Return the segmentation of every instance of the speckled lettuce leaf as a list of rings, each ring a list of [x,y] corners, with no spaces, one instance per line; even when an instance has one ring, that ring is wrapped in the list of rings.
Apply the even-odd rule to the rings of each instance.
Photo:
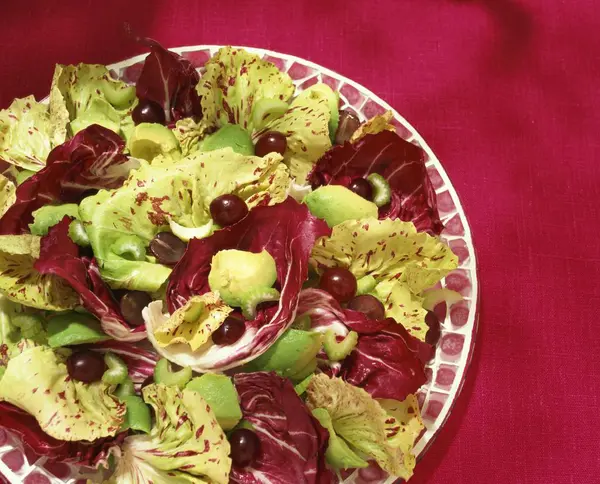
[[[204,153],[196,152],[177,162],[154,165],[145,164],[133,173],[121,188],[114,190],[102,190],[97,194],[83,200],[80,206],[80,213],[103,276],[111,287],[140,290],[155,291],[162,285],[170,273],[170,269],[149,261],[127,261],[114,252],[112,245],[125,235],[136,235],[147,245],[158,232],[168,230],[172,221],[185,228],[201,228],[211,221],[209,207],[212,200],[221,194],[234,193],[245,199],[250,208],[258,205],[279,203],[285,199],[289,178],[285,166],[280,163],[281,156],[274,153],[262,158],[239,155],[228,148]]]
[[[334,227],[331,237],[324,237],[318,240],[312,254],[312,263],[320,267],[342,266],[349,268],[358,279],[368,274],[373,276],[377,282],[395,280],[406,285],[412,294],[419,294],[436,283],[457,266],[458,259],[440,239],[423,232],[417,232],[412,223],[398,220],[379,220],[374,219],[349,220]]]
[[[394,280],[385,280],[377,284],[372,293],[375,296],[385,305],[385,318],[392,318],[403,325],[408,333],[424,342],[429,328],[425,321],[425,317],[428,312],[422,307],[423,298],[413,294],[406,285]]]
[[[0,237],[0,290],[9,299],[34,308],[58,311],[72,309],[79,304],[79,298],[76,292],[65,282],[59,277],[52,275],[43,275],[33,268],[40,253],[40,237],[29,235],[7,235]]]
[[[328,123],[330,119],[329,97],[324,93],[331,88],[323,84],[317,84],[300,93],[293,101],[286,113],[270,122],[262,129],[254,134],[254,139],[258,138],[267,131],[277,131],[286,135],[287,141],[287,148],[284,154],[284,161],[289,168],[291,175],[299,183],[304,183],[309,173],[317,161],[331,146]]]
[[[204,483],[227,484],[232,461],[229,457],[230,446],[213,412],[198,392],[187,390],[180,391],[177,387],[153,384],[143,390],[144,400],[154,408],[156,422],[149,435],[134,435],[127,438],[120,449],[114,449],[117,460],[117,464],[114,474],[108,482],[121,484]]]
[[[65,141],[67,133],[68,113],[58,105],[57,109],[51,110],[48,105],[37,102],[33,96],[14,100],[7,110],[0,110],[0,160],[27,170],[38,171],[44,167],[49,153],[52,149]]]
[[[330,415],[335,433],[349,444],[351,448],[360,452],[376,460],[379,466],[391,475],[407,479],[412,475],[412,468],[405,468],[404,452],[397,446],[393,445],[387,438],[388,430],[386,426],[387,414],[380,404],[365,391],[349,384],[338,378],[331,378],[323,373],[313,377],[306,391],[307,397],[306,404],[311,409],[324,408]]]
[[[404,464],[407,469],[413,469],[415,464],[416,459],[412,452],[415,443],[424,428],[424,424],[420,414],[419,405],[415,394],[411,394],[402,402],[396,400],[382,399],[377,401],[387,414],[387,418],[385,422],[386,433],[388,441],[391,445],[398,448],[403,452],[405,461]]]
[[[135,102],[135,96],[132,91],[131,96],[120,105],[106,96],[105,92],[121,92],[131,89],[127,84],[112,77],[108,69],[102,65],[81,63],[77,65],[56,65],[50,92],[50,106],[64,106],[68,114],[67,120],[72,122],[76,119],[85,120],[79,127],[85,127],[90,124],[99,124],[126,137],[132,129],[131,112]],[[75,124],[70,124],[72,132],[77,131]]]
[[[237,124],[251,132],[253,130],[252,113],[254,107],[260,100],[269,99],[287,102],[292,96],[294,92],[294,86],[289,75],[280,71],[276,66],[245,50],[231,47],[222,47],[205,65],[206,70],[196,88],[201,98],[203,117],[206,121],[219,127],[227,123]]]
[[[392,111],[387,111],[383,114],[374,116],[360,125],[358,129],[353,134],[350,140],[353,143],[369,134],[376,134],[383,131],[390,131],[395,132],[396,128],[390,123],[393,118],[393,114]]]
[[[3,175],[0,174],[0,218],[16,200],[16,188],[14,183],[9,179]]]
[[[232,311],[232,308],[226,305],[217,294],[211,292],[198,296],[194,296],[186,302],[186,304],[177,310],[154,331],[154,338],[161,347],[179,343],[190,345],[191,351],[195,351],[207,342],[213,332],[217,330]]]
[[[208,133],[210,127],[206,120],[195,121],[193,118],[186,118],[177,121],[175,126],[172,130],[179,143],[182,154],[184,157],[198,150],[199,146],[198,144]]]
[[[67,367],[62,359],[49,348],[41,346],[31,346],[24,349],[22,353],[10,360],[0,383],[0,399],[19,407],[35,417],[43,430],[50,436],[61,440],[72,441],[86,440],[91,441],[101,438],[115,435],[122,425],[126,409],[124,404],[111,394],[111,387],[102,381],[88,384],[73,380],[68,375]]]

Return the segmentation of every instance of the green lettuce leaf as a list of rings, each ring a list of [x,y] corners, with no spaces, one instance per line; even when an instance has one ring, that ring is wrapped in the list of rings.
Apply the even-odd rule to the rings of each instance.
[[[206,121],[219,127],[227,123],[240,125],[252,133],[254,126],[252,114],[254,106],[263,99],[269,99],[286,102],[290,100],[294,92],[294,86],[290,77],[268,61],[263,60],[258,56],[241,49],[230,47],[222,47],[205,65],[206,70],[197,86],[198,93],[201,97],[203,117]]]
[[[287,139],[287,148],[284,154],[284,161],[289,168],[291,176],[299,183],[305,183],[308,174],[312,169],[317,160],[331,147],[331,143],[328,126],[331,114],[329,101],[333,93],[329,87],[323,84],[317,84],[300,93],[294,100],[287,111],[282,116],[271,121],[262,129],[254,134],[255,140],[268,131],[277,131],[285,134]]]
[[[102,382],[87,384],[69,378],[66,365],[61,357],[47,347],[30,345],[23,349],[22,353],[10,360],[0,383],[0,400],[10,403],[26,411],[36,418],[44,432],[57,439],[71,441],[87,440],[91,441],[116,434],[122,425],[126,409],[124,404],[111,394],[111,386]]]
[[[372,294],[380,299],[386,308],[386,317],[391,317],[401,324],[414,336],[424,340],[428,329],[424,320],[426,313],[422,306],[422,292],[439,282],[442,278],[458,266],[457,256],[437,237],[433,237],[423,232],[417,232],[413,223],[387,219],[381,220],[374,219],[350,220],[333,227],[331,237],[324,237],[318,240],[312,252],[311,263],[319,270],[325,267],[343,266],[347,268],[359,279],[365,276],[372,276],[377,284]]]
[[[28,97],[14,100],[7,110],[0,110],[0,159],[10,164],[15,165],[27,170],[38,171],[44,167],[49,153],[52,149],[65,141],[67,133],[68,114],[65,109],[54,103],[49,104],[38,103],[32,95]]]
[[[5,176],[0,174],[0,218],[16,200],[16,194],[15,196],[16,189],[15,184]]]
[[[285,200],[289,177],[286,167],[280,163],[281,157],[276,152],[262,158],[239,155],[228,148],[205,153],[197,152],[174,163],[146,164],[132,173],[123,186],[115,190],[102,190],[96,195],[84,199],[80,206],[81,219],[85,226],[103,277],[112,288],[143,290],[152,292],[158,290],[168,277],[170,269],[148,260],[144,261],[125,260],[113,251],[114,245],[120,238],[134,234],[147,246],[157,232],[169,230],[171,221],[179,225],[178,230],[200,228],[197,234],[210,235],[215,227],[205,230],[206,225],[211,221],[209,207],[212,200],[221,194],[234,193],[244,199],[250,208],[262,203],[274,204]]]
[[[9,299],[34,308],[58,311],[72,309],[79,305],[79,296],[63,279],[53,275],[42,275],[33,267],[40,254],[40,237],[32,235],[5,235],[0,237],[0,291]]]
[[[414,458],[406,458],[405,453],[396,440],[390,440],[387,435],[393,432],[387,423],[388,415],[382,406],[364,390],[353,386],[338,378],[331,378],[324,374],[319,374],[312,379],[307,389],[307,406],[312,410],[321,408],[326,410],[331,418],[333,428],[336,434],[349,444],[350,448],[376,460],[379,466],[392,475],[405,479],[410,478],[414,465]]]
[[[225,304],[216,293],[209,292],[199,296],[194,296],[187,301],[185,305],[177,310],[162,324],[154,330],[154,336],[158,344],[163,347],[172,344],[182,343],[189,345],[192,351],[196,351],[200,347],[207,342],[213,332],[219,328],[233,309]]]
[[[118,133],[127,139],[133,127],[131,112],[136,103],[135,88],[121,81],[112,78],[107,68],[102,65],[81,63],[77,65],[56,65],[50,93],[50,105],[55,106],[64,106],[68,114],[71,130],[74,133],[92,124],[99,124]]]
[[[391,317],[396,321],[401,323],[412,336],[424,341],[429,328],[425,321],[427,311],[422,307],[423,298],[412,293],[406,285],[394,280],[384,280],[376,285],[371,294],[378,298],[384,305],[386,318]]]
[[[156,417],[156,423],[149,435],[134,435],[127,438],[121,448],[113,449],[118,463],[114,473],[108,482],[116,484],[138,484],[151,482],[155,484],[188,483],[205,483],[228,484],[231,461],[229,457],[230,446],[212,411],[200,394],[191,390],[180,391],[177,387],[153,384],[143,390],[144,400],[153,407]]]
[[[199,146],[199,141],[203,139],[209,132],[209,124],[203,119],[197,122],[192,118],[186,118],[177,121],[173,132],[180,145],[181,151],[184,157],[198,150]]]

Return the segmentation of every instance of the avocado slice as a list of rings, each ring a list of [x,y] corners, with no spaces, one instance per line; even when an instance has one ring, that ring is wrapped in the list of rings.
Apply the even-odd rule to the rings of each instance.
[[[230,124],[226,124],[212,134],[208,136],[200,143],[199,147],[201,151],[212,151],[229,147],[235,152],[247,156],[254,156],[254,147],[250,133],[239,125]]]
[[[213,411],[220,426],[225,430],[232,430],[238,423],[242,417],[238,394],[230,378],[224,375],[207,373],[199,377],[194,378],[187,384],[186,389],[198,392],[206,401]]]
[[[302,380],[316,370],[316,356],[321,347],[322,339],[322,335],[318,333],[305,331],[294,329],[288,329],[266,352],[246,365],[247,371],[275,371],[281,375],[296,381]]]
[[[164,155],[178,160],[181,155],[180,147],[178,140],[170,129],[162,125],[155,123],[139,123],[134,129],[129,139],[128,146],[131,156],[151,161],[158,155]]]
[[[135,86],[131,86],[123,83],[110,80],[105,80],[101,83],[100,87],[104,95],[110,104],[116,108],[123,109],[132,106],[132,105],[136,98],[136,90]]]
[[[93,316],[72,311],[50,318],[47,324],[48,344],[51,348],[55,348],[72,345],[94,343],[111,339],[102,330],[99,321]]]
[[[378,217],[378,207],[372,202],[365,199],[343,186],[339,185],[327,185],[318,188],[306,196],[303,201],[308,207],[311,213],[317,217],[325,220],[330,227],[337,225],[347,220]]]
[[[322,408],[317,408],[312,411],[313,416],[317,419],[322,426],[328,430],[329,436],[328,447],[325,454],[327,462],[330,466],[336,469],[361,468],[368,467],[368,463],[354,452],[344,440],[335,433],[331,417],[326,409]]]
[[[252,110],[252,122],[254,131],[258,131],[265,127],[269,122],[282,116],[287,111],[289,107],[288,103],[279,99],[269,98],[262,98],[255,103]]]

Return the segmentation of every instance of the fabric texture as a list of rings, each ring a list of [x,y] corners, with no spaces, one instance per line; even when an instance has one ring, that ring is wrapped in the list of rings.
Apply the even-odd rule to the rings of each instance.
[[[33,94],[41,98],[48,92],[54,63],[114,62],[145,51],[124,35],[122,24],[127,20],[137,34],[155,38],[169,47],[207,43],[258,46],[300,56],[334,70],[366,86],[394,106],[423,135],[442,162],[462,201],[473,232],[478,259],[481,291],[480,328],[474,359],[463,392],[446,426],[418,466],[411,483],[454,484],[600,482],[597,449],[600,442],[600,332],[597,326],[600,267],[599,147],[600,119],[600,32],[597,0],[393,0],[201,1],[30,1],[4,0],[2,7],[0,37],[0,106],[7,107],[13,97]]]

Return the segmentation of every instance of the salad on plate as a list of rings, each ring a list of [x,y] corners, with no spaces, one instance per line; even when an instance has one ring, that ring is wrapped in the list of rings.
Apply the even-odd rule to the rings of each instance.
[[[361,123],[355,112],[340,109],[339,94],[321,82],[298,93],[289,75],[259,56],[238,48],[222,47],[198,73],[189,61],[153,42],[135,86],[116,79],[106,67],[92,64],[56,65],[48,100],[16,99],[0,116],[0,426],[12,432],[35,454],[95,471],[94,483],[316,483],[359,482],[369,474],[409,480],[416,462],[412,449],[424,430],[416,393],[426,381],[425,366],[433,357],[440,329],[432,307],[460,296],[436,286],[459,262],[439,236],[443,228],[422,149],[397,135],[389,112]]]

